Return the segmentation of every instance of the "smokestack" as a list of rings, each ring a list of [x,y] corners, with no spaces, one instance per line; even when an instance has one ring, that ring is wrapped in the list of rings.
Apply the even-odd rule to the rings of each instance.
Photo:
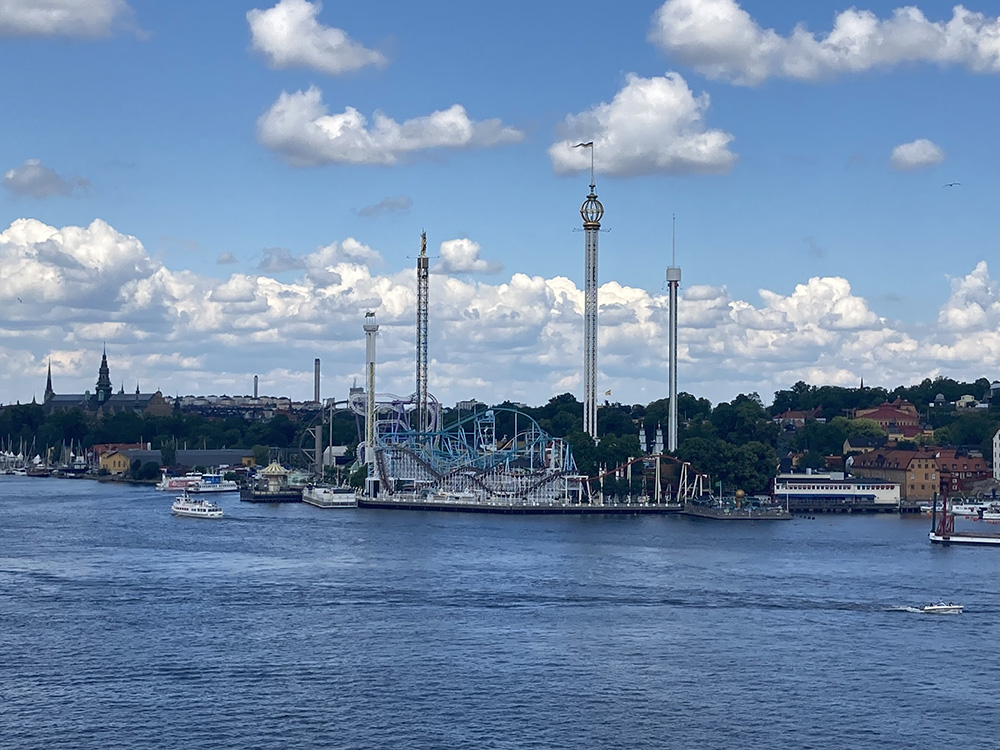
[[[258,397],[258,377],[256,374],[253,379],[253,398],[256,400]]]
[[[319,404],[320,401],[320,359],[316,358],[314,361],[314,401]]]

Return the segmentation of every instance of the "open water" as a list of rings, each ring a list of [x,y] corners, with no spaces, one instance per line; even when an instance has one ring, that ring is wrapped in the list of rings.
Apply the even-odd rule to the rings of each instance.
[[[0,477],[0,747],[7,749],[240,748],[997,748],[1000,707],[1000,548],[938,548],[927,541],[928,520],[890,516],[830,516],[751,524],[668,517],[517,517],[396,511],[322,510],[303,505],[261,506],[222,499],[227,518],[218,521],[171,518],[169,494],[79,480]],[[926,616],[911,609],[940,598],[965,604],[960,616]]]

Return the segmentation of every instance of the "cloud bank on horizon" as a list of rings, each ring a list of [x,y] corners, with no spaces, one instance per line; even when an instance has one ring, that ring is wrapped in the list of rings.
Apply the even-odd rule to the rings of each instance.
[[[142,242],[97,219],[86,227],[55,227],[20,218],[0,233],[0,304],[12,311],[0,352],[2,393],[40,395],[49,361],[58,393],[88,389],[105,341],[116,377],[173,393],[247,393],[254,374],[260,375],[266,391],[306,399],[311,391],[312,359],[322,358],[327,392],[343,392],[363,371],[362,311],[377,310],[380,319],[379,390],[405,394],[411,391],[416,293],[412,269],[381,276],[371,268],[382,261],[380,253],[350,237],[316,249],[285,269],[294,275],[282,281],[272,275],[235,273],[224,281],[169,267],[149,255]],[[920,331],[883,318],[840,277],[815,277],[787,292],[761,289],[757,303],[733,298],[725,286],[695,285],[682,290],[680,309],[680,380],[683,390],[715,400],[732,397],[732,388],[760,392],[763,398],[798,381],[855,386],[863,376],[868,384],[901,385],[946,371],[949,376],[973,380],[1000,366],[1000,288],[984,260],[966,275],[951,279],[951,291],[933,326]],[[538,404],[559,393],[579,389],[583,294],[571,280],[514,274],[494,284],[453,275],[495,270],[476,243],[465,238],[441,242],[431,284],[431,387],[446,404],[471,397],[498,402],[507,399]],[[600,289],[600,384],[626,402],[644,403],[660,397],[666,377],[667,296],[607,281]]]

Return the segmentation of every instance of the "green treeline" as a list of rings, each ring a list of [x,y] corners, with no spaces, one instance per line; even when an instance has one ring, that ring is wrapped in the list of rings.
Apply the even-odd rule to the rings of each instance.
[[[953,403],[968,394],[981,401],[989,393],[990,382],[984,378],[971,383],[939,378],[896,389],[812,386],[800,381],[787,390],[778,390],[768,408],[755,392],[716,405],[687,393],[678,394],[679,433],[678,456],[727,486],[739,487],[750,493],[766,492],[780,457],[797,454],[800,467],[821,468],[827,456],[841,455],[846,437],[885,436],[885,432],[871,420],[849,418],[855,410],[873,407],[900,398],[915,405],[922,422],[934,430],[932,443],[980,449],[989,461],[992,457],[992,437],[1000,425],[1000,403],[990,408],[956,409]],[[45,415],[40,404],[6,406],[0,413],[0,445],[17,449],[21,442],[40,456],[65,444],[88,446],[101,443],[149,443],[163,452],[167,464],[174,448],[253,448],[260,445],[286,449],[288,458],[295,463],[300,445],[313,445],[305,429],[316,423],[315,414],[296,422],[281,414],[266,422],[245,420],[241,417],[212,418],[177,412],[167,417],[141,417],[129,412],[97,417],[74,410]],[[668,400],[660,399],[646,405],[605,403],[598,412],[599,441],[595,442],[582,432],[582,405],[572,394],[560,394],[542,406],[519,409],[536,419],[545,431],[570,442],[579,470],[592,477],[640,455],[638,431],[642,425],[651,446],[659,425],[666,435]],[[333,427],[333,443],[356,449],[359,428],[353,414],[337,413]],[[772,418],[789,410],[805,411],[819,408],[823,421],[810,421],[796,430],[783,429]],[[496,438],[513,437],[515,417],[507,411],[496,412]],[[468,414],[446,409],[443,417],[445,426]],[[331,441],[328,429],[323,436],[324,445]],[[514,407],[508,401],[495,406]],[[482,403],[477,410],[490,408]]]
[[[298,449],[307,428],[316,421],[318,413],[314,412],[302,421],[294,421],[282,413],[267,421],[249,421],[239,416],[215,418],[177,412],[169,416],[157,417],[143,417],[131,412],[123,412],[99,417],[74,409],[45,415],[41,404],[7,406],[0,410],[0,445],[16,452],[23,446],[24,450],[43,457],[53,448],[55,458],[63,445],[88,447],[99,444],[116,443],[149,443],[152,449],[163,450],[164,464],[173,464],[174,450],[188,448],[239,448],[252,449],[259,446],[287,449],[286,454],[293,463],[297,463]],[[334,420],[334,444],[355,446],[357,442],[357,430],[353,416],[339,413]],[[329,440],[329,429],[324,432],[325,445]]]

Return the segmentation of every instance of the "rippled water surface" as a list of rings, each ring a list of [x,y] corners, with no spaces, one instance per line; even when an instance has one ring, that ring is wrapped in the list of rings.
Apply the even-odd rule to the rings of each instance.
[[[997,747],[1000,548],[932,548],[926,519],[834,516],[750,525],[673,517],[514,517],[249,505],[227,496],[222,521],[172,518],[167,493],[75,480],[0,477],[0,748],[852,748]],[[948,598],[967,606],[960,616],[927,616],[906,608]]]

